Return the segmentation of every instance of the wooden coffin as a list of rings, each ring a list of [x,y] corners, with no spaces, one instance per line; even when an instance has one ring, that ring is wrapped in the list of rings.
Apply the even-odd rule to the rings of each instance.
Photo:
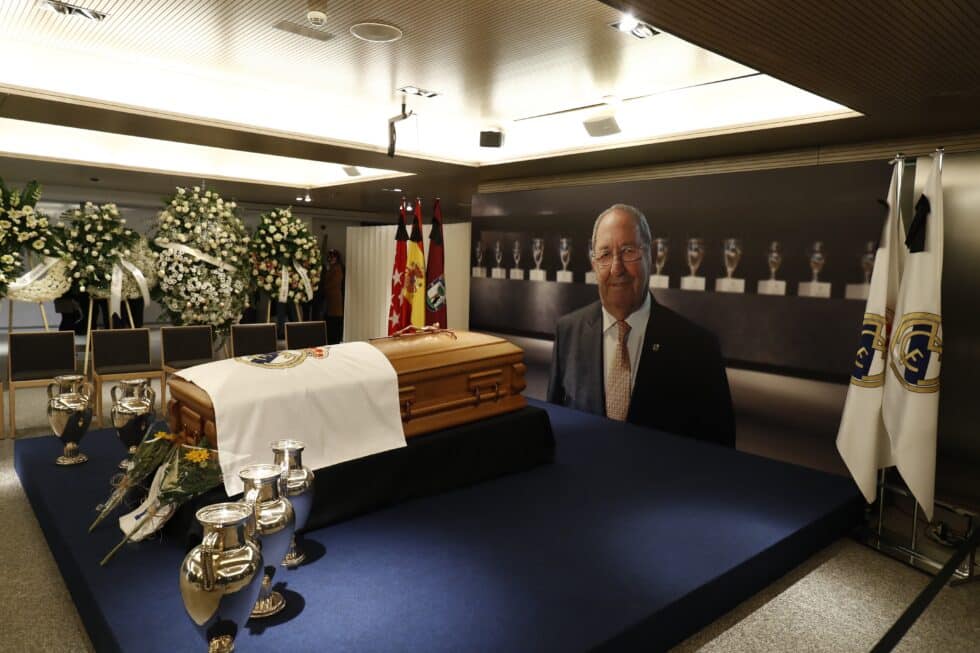
[[[520,409],[527,404],[521,393],[526,386],[523,350],[500,337],[465,331],[443,331],[377,339],[369,342],[388,357],[398,375],[400,406],[405,435],[408,438]],[[168,403],[168,417],[172,432],[183,434],[188,441],[196,441],[204,434],[213,448],[217,446],[215,416],[210,398],[200,387],[172,375],[168,382],[171,399]]]

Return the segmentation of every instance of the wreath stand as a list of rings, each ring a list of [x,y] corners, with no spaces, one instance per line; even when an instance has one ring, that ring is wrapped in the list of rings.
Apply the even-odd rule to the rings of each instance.
[[[9,298],[8,299],[8,336],[12,332],[13,326],[13,316],[14,300]],[[50,327],[45,311],[43,302],[36,302],[40,312],[45,332],[50,331]]]
[[[90,355],[91,346],[92,318],[94,307],[94,299],[90,294],[89,299],[89,305],[86,332],[85,348],[83,368],[83,375],[88,375],[88,363]],[[128,298],[122,299],[125,305],[127,314],[129,321],[130,328],[135,328],[135,324]],[[110,328],[113,316],[109,315]],[[93,361],[93,375],[94,373],[94,359]]]

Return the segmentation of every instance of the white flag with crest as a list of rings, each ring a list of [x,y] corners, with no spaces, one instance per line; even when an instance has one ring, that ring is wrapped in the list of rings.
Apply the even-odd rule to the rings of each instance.
[[[875,499],[878,469],[893,465],[889,439],[882,420],[882,400],[886,371],[889,333],[899,291],[905,247],[901,243],[902,223],[900,208],[900,188],[905,160],[898,158],[893,164],[893,172],[888,194],[888,214],[876,254],[860,339],[851,371],[851,378],[837,438],[837,449],[866,500],[870,503]]]
[[[941,281],[943,258],[943,204],[941,170],[941,154],[933,155],[929,177],[915,208],[915,214],[906,241],[909,248],[895,313],[896,317],[889,347],[882,413],[891,444],[892,455],[899,472],[928,518],[932,518],[934,497],[941,358],[942,354]]]

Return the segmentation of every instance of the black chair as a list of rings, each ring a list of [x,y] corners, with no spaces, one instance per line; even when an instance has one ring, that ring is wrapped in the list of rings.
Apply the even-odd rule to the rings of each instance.
[[[165,373],[175,373],[183,369],[213,361],[213,331],[211,325],[198,325],[194,326],[161,327],[161,353],[162,365]]]
[[[327,344],[327,331],[325,321],[308,321],[304,322],[287,322],[285,325],[285,337],[286,349],[300,349],[324,346]]]
[[[165,376],[163,368],[152,366],[150,353],[150,333],[148,328],[130,329],[97,330],[91,332],[94,388],[96,395],[96,412],[102,425],[103,415],[102,386],[105,382],[139,378],[158,378],[160,382],[161,410],[166,408],[166,393]]]
[[[231,348],[233,357],[275,352],[278,347],[275,324],[263,323],[264,324],[232,325],[231,330]]]
[[[16,410],[15,393],[17,388],[40,387],[49,385],[56,376],[76,373],[76,366],[74,332],[66,331],[54,331],[50,332],[15,332],[9,334],[8,345],[8,370],[10,426],[11,438],[16,436]]]

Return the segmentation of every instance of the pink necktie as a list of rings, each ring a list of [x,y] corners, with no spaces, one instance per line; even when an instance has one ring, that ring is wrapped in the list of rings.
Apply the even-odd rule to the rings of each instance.
[[[606,414],[610,419],[624,421],[627,417],[630,401],[631,391],[631,367],[627,340],[631,327],[627,322],[621,320],[616,322],[619,329],[618,339],[613,362],[606,376],[605,386]]]

